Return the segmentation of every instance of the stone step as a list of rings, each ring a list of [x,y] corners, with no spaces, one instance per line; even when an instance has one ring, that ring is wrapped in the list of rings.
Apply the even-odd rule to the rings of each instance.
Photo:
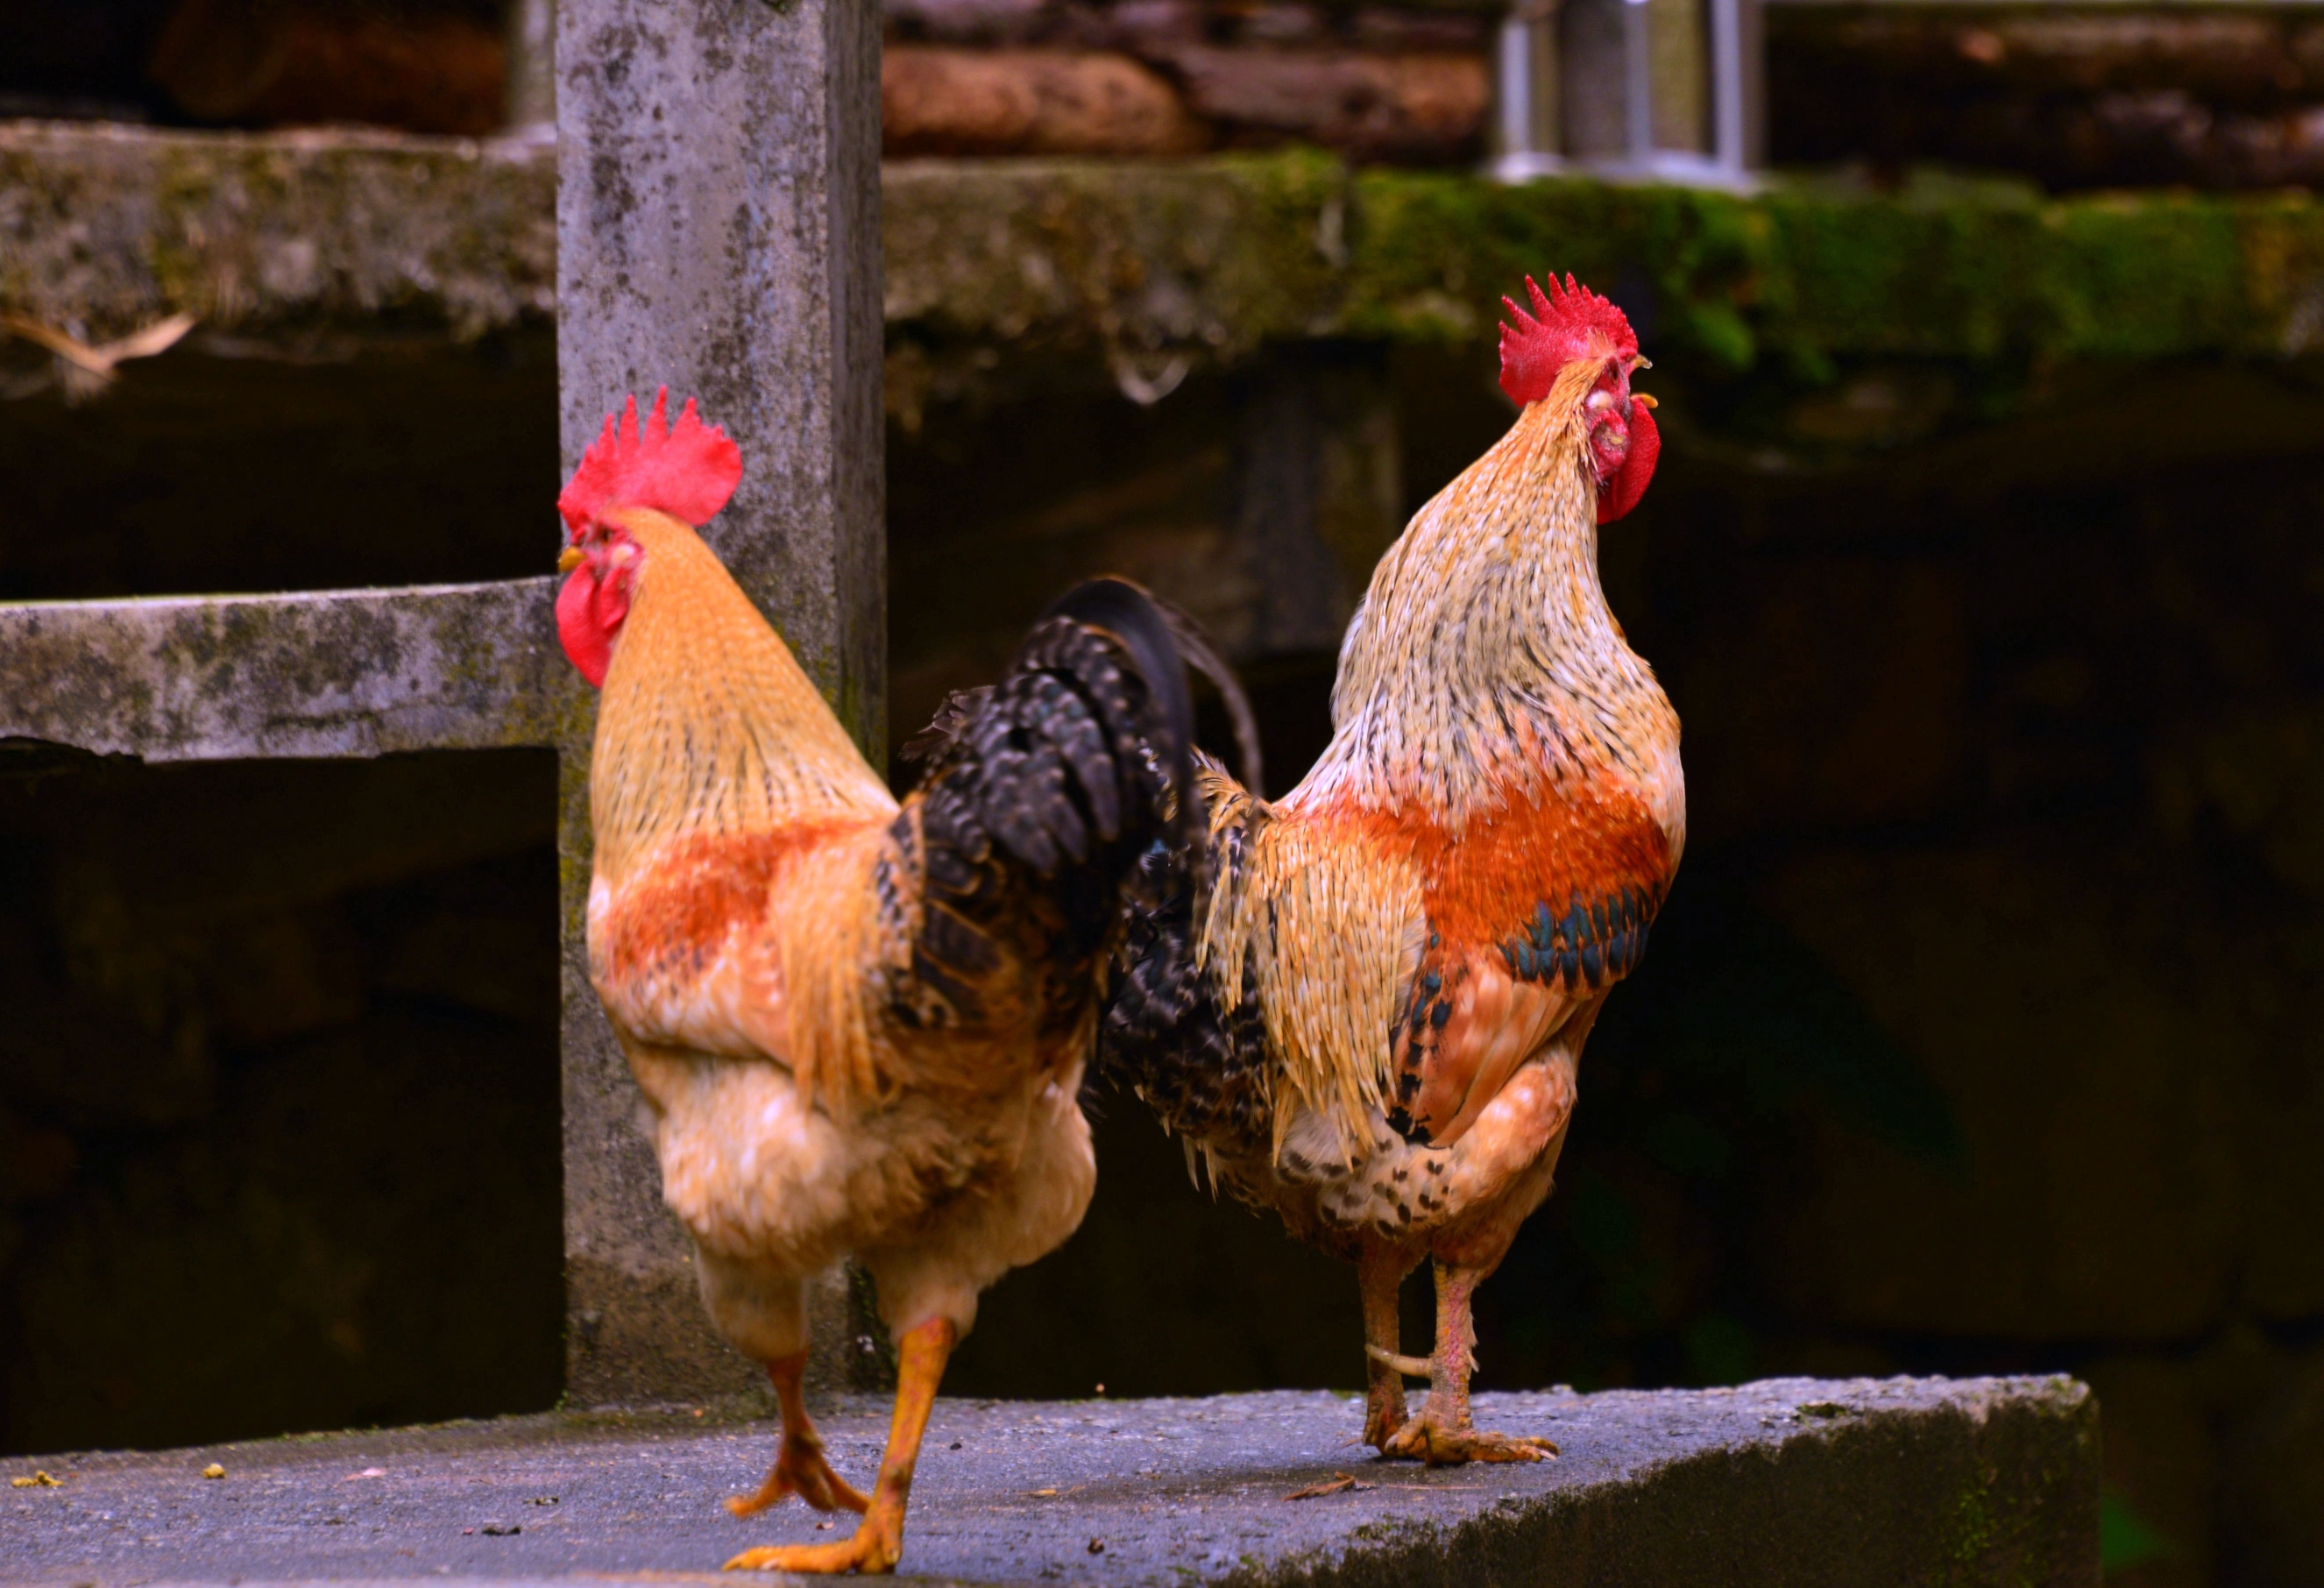
[[[1541,1464],[1427,1469],[1367,1459],[1358,1397],[1320,1390],[1151,1401],[939,1402],[919,1465],[901,1570],[915,1580],[1047,1583],[1721,1584],[2098,1583],[2098,1407],[2086,1388],[2066,1378],[1775,1381],[1708,1390],[1502,1393],[1476,1399],[1480,1426],[1551,1436],[1563,1454]],[[582,1414],[273,1440],[205,1449],[9,1460],[11,1477],[45,1471],[57,1484],[0,1491],[0,1580],[33,1583],[514,1582],[706,1580],[733,1552],[759,1544],[829,1540],[851,1524],[792,1506],[738,1522],[718,1502],[755,1485],[772,1454],[772,1427],[677,1410]],[[885,1437],[886,1404],[851,1396],[822,1421],[835,1466],[867,1482]],[[1306,1500],[1290,1498],[1343,1475],[1354,1482]]]

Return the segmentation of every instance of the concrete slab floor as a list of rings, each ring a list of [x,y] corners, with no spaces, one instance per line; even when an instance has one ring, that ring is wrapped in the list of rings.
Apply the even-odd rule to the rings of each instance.
[[[1065,1403],[941,1401],[934,1416],[911,1510],[902,1570],[923,1580],[1108,1584],[1309,1582],[1892,1583],[1942,1580],[2097,1583],[2096,1408],[2083,1386],[2062,1380],[1778,1380],[1708,1391],[1493,1394],[1477,1398],[1480,1425],[1553,1436],[1564,1452],[1554,1463],[1433,1470],[1375,1462],[1357,1442],[1361,1402],[1342,1392],[1278,1392],[1205,1399]],[[677,1411],[569,1414],[161,1452],[5,1458],[0,1473],[57,1482],[0,1489],[0,1581],[61,1584],[362,1581],[707,1580],[731,1554],[752,1544],[830,1539],[853,1523],[790,1505],[749,1521],[730,1518],[718,1501],[757,1482],[774,1450],[770,1426]],[[822,1421],[836,1467],[867,1485],[885,1435],[885,1404],[853,1397]],[[1357,1482],[1313,1500],[1287,1498],[1340,1473]]]

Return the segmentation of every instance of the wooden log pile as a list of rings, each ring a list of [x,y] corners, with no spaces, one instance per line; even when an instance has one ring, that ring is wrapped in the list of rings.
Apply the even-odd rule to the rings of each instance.
[[[146,73],[176,113],[200,123],[263,126],[346,122],[382,125],[412,132],[477,136],[496,131],[504,122],[507,68],[503,34],[490,8],[462,1],[375,0],[334,5],[316,0],[179,0],[153,41]]]
[[[1156,155],[1310,142],[1364,161],[1434,165],[1478,158],[1489,97],[1487,11],[1323,5],[1278,0],[889,0],[888,45],[881,78],[888,153]]]
[[[1470,164],[1484,155],[1492,29],[1505,0],[863,0],[884,8],[882,108],[886,155],[1172,157],[1305,142],[1370,163]],[[537,43],[511,16],[513,0],[75,0],[71,6],[15,6],[0,0],[0,116],[93,116],[253,129],[353,123],[417,133],[481,136],[505,126]]]
[[[2180,184],[2219,189],[2324,184],[2324,17],[2305,10],[2030,10],[1777,7],[1768,10],[1770,150],[1778,163],[1818,163],[1860,157],[1886,166],[1923,161],[2023,171],[2056,189]]]

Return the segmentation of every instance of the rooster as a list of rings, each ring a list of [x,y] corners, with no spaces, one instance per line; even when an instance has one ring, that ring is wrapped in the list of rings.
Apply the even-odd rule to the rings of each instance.
[[[1580,1051],[1612,985],[1636,966],[1683,847],[1684,811],[1677,717],[1646,662],[1630,649],[1600,588],[1596,530],[1637,504],[1660,449],[1650,399],[1629,389],[1645,359],[1622,312],[1570,279],[1545,292],[1528,278],[1531,314],[1505,299],[1500,383],[1521,411],[1503,439],[1420,511],[1379,564],[1345,639],[1333,695],[1333,734],[1317,764],[1288,796],[1269,804],[1205,760],[1196,774],[1209,808],[1206,845],[1148,855],[1150,908],[1134,916],[1101,1041],[1100,1069],[1141,1095],[1222,1184],[1358,1268],[1369,1362],[1367,1440],[1384,1454],[1437,1464],[1553,1454],[1548,1440],[1476,1429],[1470,1412],[1473,1289],[1498,1267],[1522,1221],[1545,1199],[1574,1105]],[[1434,1260],[1437,1329],[1427,1358],[1403,1355],[1397,1328],[1400,1282],[1424,1259]],[[1404,1378],[1428,1380],[1425,1405],[1408,1415]]]
[[[586,919],[590,974],[649,1106],[666,1200],[695,1241],[701,1294],[717,1329],[770,1373],[782,1415],[779,1453],[761,1488],[728,1504],[748,1516],[796,1493],[815,1508],[863,1513],[846,1542],[745,1550],[729,1566],[798,1571],[892,1571],[918,1448],[945,1362],[996,1278],[1055,1249],[1080,1223],[1093,1188],[1094,1159],[1077,1093],[1140,853],[1199,839],[1186,679],[1164,621],[1137,587],[1115,579],[1080,586],[1036,624],[998,686],[954,698],[933,734],[924,780],[899,807],[771,628],[695,531],[725,503],[742,473],[740,450],[687,405],[669,426],[663,394],[641,427],[633,398],[587,453],[558,500],[569,533],[556,620],[567,657],[600,694],[590,786],[595,854]],[[869,1497],[832,1470],[802,1401],[806,1280],[850,1253],[870,1272],[898,1349],[899,1380],[890,1442]]]

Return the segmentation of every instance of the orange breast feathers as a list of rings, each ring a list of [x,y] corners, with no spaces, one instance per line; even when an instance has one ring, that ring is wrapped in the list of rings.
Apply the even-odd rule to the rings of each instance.
[[[1671,843],[1636,787],[1606,777],[1575,777],[1542,783],[1499,808],[1473,816],[1456,829],[1440,825],[1424,811],[1410,808],[1382,818],[1375,840],[1410,854],[1419,874],[1431,929],[1451,943],[1498,947],[1535,919],[1545,903],[1562,917],[1573,902],[1613,898],[1625,889],[1659,895],[1671,872]]]
[[[1573,1015],[1593,1004],[1637,964],[1674,865],[1671,840],[1636,787],[1611,779],[1567,776],[1451,830],[1413,809],[1370,819],[1372,843],[1412,857],[1431,934],[1397,1012],[1388,1118],[1398,1130],[1442,1146],[1459,1139],[1513,1072]]]
[[[873,868],[890,844],[885,818],[875,816],[789,826],[763,833],[698,833],[671,838],[615,885],[600,878],[592,890],[588,918],[592,978],[617,1025],[635,1040],[742,1058],[767,1057],[791,1066],[804,1088],[818,1078],[841,1091],[866,1059],[861,993],[878,951],[878,924]],[[844,1059],[837,1073],[818,1060]]]

